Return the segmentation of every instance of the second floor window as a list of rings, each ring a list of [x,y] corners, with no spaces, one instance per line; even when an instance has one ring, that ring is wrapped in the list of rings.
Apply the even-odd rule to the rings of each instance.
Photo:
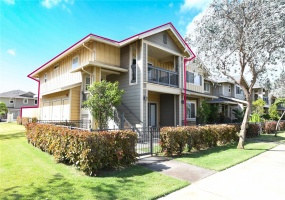
[[[10,99],[9,103],[12,104],[14,103],[14,99]]]
[[[201,75],[192,73],[193,72],[186,71],[186,82],[188,83],[192,83],[196,85],[202,85],[202,77]]]
[[[47,82],[47,77],[48,79],[47,74],[48,73],[45,73],[44,76],[44,82]]]
[[[229,85],[228,88],[228,92],[231,93],[231,85]]]
[[[34,99],[34,105],[37,105],[38,104],[38,100],[36,99]]]
[[[85,91],[88,91],[88,89],[90,85],[91,81],[89,76],[87,76],[85,80]]]
[[[79,57],[77,56],[73,58],[72,61],[72,69],[76,69],[74,68],[78,67],[79,63]]]
[[[238,86],[236,86],[236,94],[242,94],[242,89]]]
[[[23,104],[28,104],[28,99],[23,99]]]
[[[208,83],[204,83],[204,91],[209,92],[210,92],[210,84]]]

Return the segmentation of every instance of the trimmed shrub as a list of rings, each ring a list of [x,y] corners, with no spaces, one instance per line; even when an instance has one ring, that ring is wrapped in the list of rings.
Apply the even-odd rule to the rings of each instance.
[[[261,124],[248,124],[246,132],[246,137],[249,138],[256,137],[258,136],[261,129]]]
[[[74,165],[81,170],[90,176],[95,174],[98,170],[106,168],[115,168],[129,165],[135,162],[137,154],[136,155],[135,147],[137,140],[137,134],[131,131],[125,131],[121,130],[115,131],[93,132],[78,130],[70,130],[66,128],[53,125],[43,124],[37,124],[31,123],[26,125],[26,135],[28,142],[41,149],[41,150],[52,154],[57,162],[68,163]]]
[[[280,122],[279,126],[280,124],[280,130],[283,131],[285,130],[285,122]]]
[[[19,116],[17,116],[17,123],[18,125],[22,125],[22,118]]]
[[[165,127],[161,129],[160,135],[162,152],[168,156],[177,155],[181,155],[187,143],[189,152],[193,148],[199,150],[202,148],[207,148],[219,145],[223,145],[238,140],[238,136],[237,133],[240,129],[238,125],[209,125],[205,126],[197,126],[175,127]]]
[[[30,121],[30,118],[26,117],[22,117],[22,125],[26,126]]]
[[[268,134],[275,133],[276,129],[277,122],[273,121],[271,122],[265,122],[264,132]]]

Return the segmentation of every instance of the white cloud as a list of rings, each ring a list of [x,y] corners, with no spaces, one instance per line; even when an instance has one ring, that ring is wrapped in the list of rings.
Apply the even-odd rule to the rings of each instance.
[[[5,3],[9,4],[13,4],[14,6],[15,2],[14,0],[4,0]]]
[[[73,5],[74,4],[74,0],[42,0],[41,4],[43,4],[41,5],[49,9],[50,9],[56,6],[61,5],[63,10],[65,10],[69,12],[69,13],[71,12],[69,8],[67,7],[68,3],[69,5]]]
[[[197,21],[201,20],[204,15],[206,12],[206,10],[202,11],[204,12],[201,12],[193,18],[193,20],[187,25],[186,30],[186,36],[190,34],[190,35],[193,34],[194,31],[196,27],[195,21]]]
[[[183,12],[184,12],[188,10],[195,9],[199,10],[203,10],[213,1],[211,0],[184,0],[184,4],[182,6],[181,4],[180,11]]]
[[[49,9],[53,7],[58,5],[61,1],[62,0],[43,0],[41,3],[43,6]]]
[[[17,55],[16,54],[16,50],[14,49],[9,49],[8,48],[7,53],[13,56]]]

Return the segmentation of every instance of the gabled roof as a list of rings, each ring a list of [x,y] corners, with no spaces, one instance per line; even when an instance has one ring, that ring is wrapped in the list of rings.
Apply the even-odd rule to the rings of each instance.
[[[194,56],[193,52],[173,25],[174,24],[170,23],[170,22],[154,28],[141,33],[135,35],[121,41],[117,41],[107,38],[93,34],[90,34],[80,40],[73,45],[62,52],[34,71],[27,76],[30,77],[36,78],[38,74],[39,73],[50,66],[50,65],[54,64],[59,60],[68,54],[82,46],[83,44],[92,40],[97,41],[114,46],[118,47],[122,47],[133,42],[137,40],[142,39],[155,34],[163,31],[167,31],[168,33],[175,42],[183,51],[185,56],[188,57]]]
[[[31,92],[25,92],[21,90],[11,90],[13,91],[3,92],[5,93],[0,93],[0,97],[9,98],[25,98],[25,97],[29,98],[33,98],[33,97],[35,94]]]

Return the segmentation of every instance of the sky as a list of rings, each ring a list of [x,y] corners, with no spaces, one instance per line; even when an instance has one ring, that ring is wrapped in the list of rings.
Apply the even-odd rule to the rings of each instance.
[[[133,0],[113,1],[93,0],[0,0],[0,93],[18,89],[25,91],[37,92],[37,82],[31,79],[27,78],[27,75],[84,37],[91,33],[108,38],[119,41],[139,33],[166,23],[172,22],[181,35],[184,37],[190,29],[189,25],[209,4],[211,0],[159,0],[155,1],[149,0],[139,1]]]

